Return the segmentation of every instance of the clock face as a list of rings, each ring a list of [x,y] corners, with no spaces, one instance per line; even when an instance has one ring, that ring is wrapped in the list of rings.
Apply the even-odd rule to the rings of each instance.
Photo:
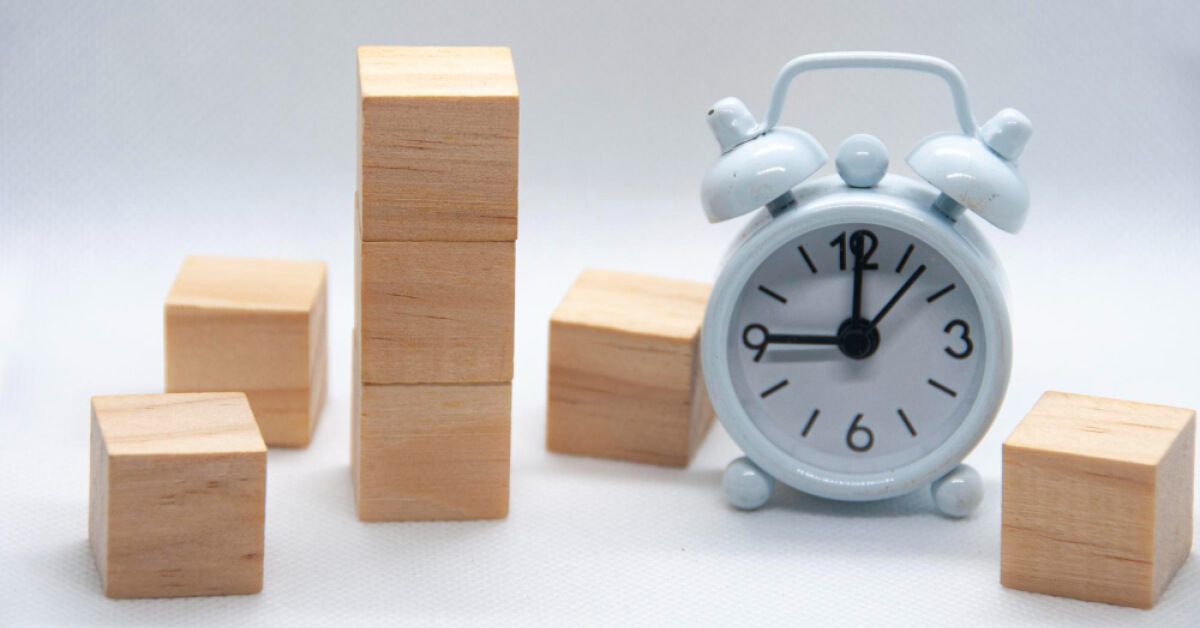
[[[978,302],[956,267],[928,244],[904,232],[879,225],[858,223],[823,227],[798,236],[769,255],[750,276],[737,300],[727,341],[735,393],[756,427],[780,450],[812,466],[845,473],[872,473],[890,470],[918,460],[941,445],[962,424],[980,390],[987,350]]]

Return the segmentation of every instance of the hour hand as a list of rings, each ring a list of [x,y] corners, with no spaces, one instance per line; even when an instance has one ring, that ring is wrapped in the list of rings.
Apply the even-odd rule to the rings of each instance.
[[[771,344],[782,345],[838,345],[838,336],[787,334],[773,334],[762,324],[751,324],[746,327],[743,333],[743,342],[746,347],[756,352],[754,358],[755,362],[759,362]]]

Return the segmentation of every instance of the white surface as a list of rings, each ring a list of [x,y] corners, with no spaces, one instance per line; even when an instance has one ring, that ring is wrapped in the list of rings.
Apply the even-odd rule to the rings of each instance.
[[[1200,263],[1198,74],[1200,6],[1193,3],[773,3],[740,8],[728,3],[542,2],[515,8],[496,3],[150,3],[0,2],[0,625],[107,623],[125,625],[484,623],[541,624],[769,623],[945,625],[1003,623],[1194,625],[1200,614],[1200,562],[1193,555],[1154,611],[1146,612],[1008,591],[998,585],[1000,443],[1044,388],[1200,407],[1197,366]],[[698,207],[698,182],[716,150],[702,116],[717,98],[737,94],[761,116],[774,74],[789,57],[806,52],[856,47],[910,50],[946,57],[964,71],[981,120],[1007,105],[1027,112],[1038,129],[1021,160],[1034,194],[1030,219],[1019,237],[987,229],[1010,273],[1016,346],[1013,384],[996,426],[968,461],[982,472],[987,497],[974,517],[956,522],[935,515],[925,494],[887,503],[844,505],[791,494],[759,513],[737,513],[722,503],[720,471],[738,452],[718,427],[686,472],[548,455],[543,451],[546,320],[579,269],[595,265],[707,280],[738,224],[707,226]],[[364,525],[354,519],[347,462],[354,120],[354,44],[393,43],[512,43],[522,90],[522,177],[511,517],[498,523]],[[331,397],[312,448],[270,455],[265,591],[251,597],[117,602],[102,597],[86,545],[88,397],[92,394],[154,392],[161,386],[161,303],[182,256],[189,252],[327,259],[331,266]],[[898,156],[929,132],[954,127],[940,84],[867,74],[804,77],[782,120],[808,128],[830,150],[853,131],[878,134]]]

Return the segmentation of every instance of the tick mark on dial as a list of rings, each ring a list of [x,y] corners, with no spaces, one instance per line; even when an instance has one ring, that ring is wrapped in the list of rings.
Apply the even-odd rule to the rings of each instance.
[[[806,437],[813,426],[820,412],[820,409],[814,409],[803,430],[801,434],[802,437]]]
[[[954,290],[957,284],[951,283],[951,284],[933,294],[927,298],[927,303],[932,303],[939,299],[946,294]]]
[[[802,245],[797,248],[803,257],[808,267],[813,274],[817,274],[818,270],[807,252],[803,245]]]
[[[929,385],[943,392],[952,397],[957,397],[957,392],[931,378],[927,380]]]
[[[763,391],[759,396],[764,399],[783,388],[789,384],[789,380],[785,379]]]
[[[900,418],[903,422],[908,431],[910,432],[911,436],[916,437],[917,433],[903,409],[898,409],[897,411]]]
[[[910,244],[907,248],[905,252],[899,262],[895,270],[896,273],[901,273],[914,250],[915,245]]]
[[[778,301],[781,303],[786,304],[788,299],[777,293],[762,285],[761,284],[758,288],[760,291]]]

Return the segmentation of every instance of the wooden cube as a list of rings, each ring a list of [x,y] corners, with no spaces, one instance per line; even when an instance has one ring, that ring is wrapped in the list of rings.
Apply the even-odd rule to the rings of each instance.
[[[258,593],[262,588],[263,566],[266,448],[245,395],[240,392],[93,397],[91,420],[91,469],[89,539],[106,595],[115,598],[192,596]]]
[[[361,249],[360,320],[357,324],[362,334],[362,381],[369,384],[421,383],[498,383],[512,380],[515,261],[514,242],[362,242]]]
[[[456,520],[502,518],[508,513],[510,438],[510,384],[422,385],[363,385],[356,390],[352,460],[358,516],[364,521]]]
[[[364,241],[515,241],[517,230],[518,119],[519,97],[510,49],[499,47],[367,47],[358,49],[359,119],[359,184],[364,210],[363,233]]]
[[[241,391],[247,394],[267,444],[274,446],[301,447],[308,445],[324,402],[327,372],[326,306],[326,269],[322,262],[288,261],[212,257],[187,257],[172,287],[165,305],[166,392],[204,392]]]
[[[1004,586],[1028,591],[1150,609],[1188,555],[1192,544],[1193,483],[1195,448],[1195,412],[1190,410],[1047,391],[1004,444],[1001,579]]]
[[[698,346],[699,334],[710,289],[709,284],[614,272],[587,270],[577,280],[552,315],[550,326],[547,446],[550,451],[682,467],[687,465],[715,418],[701,375]]]

